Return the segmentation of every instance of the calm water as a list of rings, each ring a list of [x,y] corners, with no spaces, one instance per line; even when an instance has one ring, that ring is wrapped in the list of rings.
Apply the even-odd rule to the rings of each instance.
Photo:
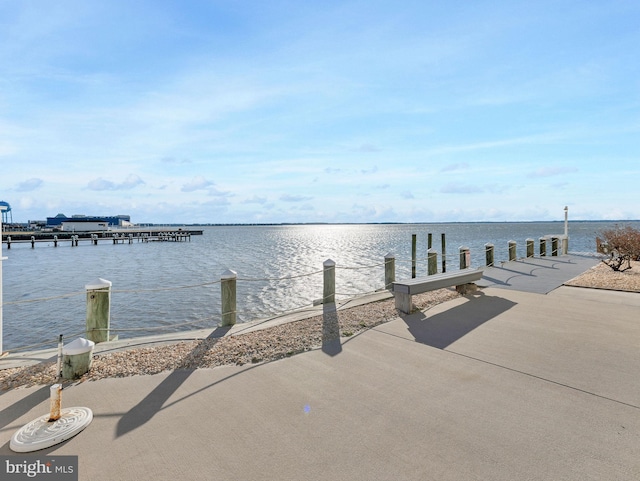
[[[418,275],[426,274],[427,234],[433,233],[433,247],[441,254],[441,234],[446,233],[446,249],[450,268],[458,268],[458,246],[465,245],[471,248],[472,265],[482,266],[484,262],[484,243],[494,243],[496,261],[508,258],[508,240],[518,241],[518,257],[525,257],[525,238],[535,238],[537,255],[539,237],[550,234],[563,234],[564,222],[543,222],[539,223],[474,223],[399,225],[243,226],[205,227],[203,236],[193,236],[190,242],[167,242],[90,245],[87,241],[72,249],[67,242],[56,248],[40,242],[33,250],[29,244],[13,244],[11,250],[2,250],[7,259],[3,262],[4,294],[4,349],[8,350],[43,342],[54,345],[59,333],[69,339],[83,334],[86,313],[85,285],[99,277],[112,281],[111,327],[122,338],[179,330],[213,327],[220,321],[220,275],[228,268],[238,273],[237,294],[239,322],[268,317],[309,305],[322,296],[322,264],[328,257],[336,261],[336,288],[338,300],[384,288],[384,256],[391,251],[396,254],[396,278],[409,278],[411,267],[411,235],[418,235]],[[597,222],[569,222],[570,252],[594,252],[596,232],[616,224]],[[623,223],[640,229],[640,221]],[[42,300],[68,294],[64,298]],[[150,330],[164,326],[164,331]]]

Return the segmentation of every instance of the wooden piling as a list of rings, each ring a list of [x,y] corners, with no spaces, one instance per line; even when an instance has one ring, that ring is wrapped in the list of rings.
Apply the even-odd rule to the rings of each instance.
[[[104,279],[99,278],[85,286],[87,303],[86,308],[86,335],[87,339],[93,341],[94,343],[105,342],[109,340],[110,317],[110,303],[112,282]]]
[[[488,244],[485,244],[485,250],[486,266],[489,267],[493,267],[494,265],[494,245],[490,243],[486,243]]]
[[[525,240],[526,244],[526,258],[530,258],[534,257],[534,239],[529,238]]]
[[[441,236],[442,259],[442,273],[446,273],[446,244],[445,233],[442,233]]]
[[[392,289],[393,282],[395,282],[395,254],[391,253],[385,254],[385,289]]]
[[[508,243],[508,249],[509,257],[508,255],[509,261],[515,261],[517,258],[516,249],[517,245],[516,241],[512,240],[511,239]]]
[[[470,260],[470,251],[469,247],[465,246],[460,246],[459,249],[459,254],[460,270],[469,268],[471,263]]]
[[[336,262],[328,258],[323,264],[323,271],[324,275],[323,280],[323,304],[335,303],[335,268]]]
[[[437,274],[438,267],[437,256],[438,255],[436,250],[434,249],[429,249],[428,252],[427,256],[428,264],[428,275],[432,275]]]
[[[237,317],[236,287],[237,275],[235,271],[228,269],[221,276],[221,306],[222,326],[232,326],[236,323]]]
[[[417,235],[412,233],[412,276],[410,277],[415,278],[416,276],[417,253]]]
[[[558,237],[552,237],[551,240],[552,250],[551,255],[554,256],[558,256]]]
[[[539,253],[540,257],[545,257],[546,255],[546,238],[544,237],[540,237],[539,240]]]

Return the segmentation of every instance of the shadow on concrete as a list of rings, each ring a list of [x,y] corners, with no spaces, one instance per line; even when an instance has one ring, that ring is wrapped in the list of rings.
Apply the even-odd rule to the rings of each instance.
[[[42,387],[15,403],[5,408],[0,411],[0,429],[5,427],[34,408],[41,403],[49,399],[50,395],[50,386],[47,385]],[[41,414],[42,415],[50,411],[48,405]]]
[[[340,340],[340,330],[338,312],[335,303],[323,304],[322,344],[322,351],[330,356],[334,356],[342,352],[342,346]]]
[[[118,422],[116,430],[116,437],[120,437],[136,429],[152,419],[155,414],[160,411],[165,403],[189,377],[194,371],[190,369],[182,369],[178,368],[169,374],[160,384],[135,406],[124,415]],[[205,339],[198,343],[191,353],[186,356],[183,362],[185,366],[193,363],[197,363],[215,343],[229,331],[231,327],[218,327]]]
[[[424,312],[418,312],[410,315],[402,316],[403,321],[407,324],[409,331],[416,341],[443,350],[486,322],[505,312],[517,304],[513,302],[499,297],[488,296],[481,292],[475,294],[465,303],[428,318]]]

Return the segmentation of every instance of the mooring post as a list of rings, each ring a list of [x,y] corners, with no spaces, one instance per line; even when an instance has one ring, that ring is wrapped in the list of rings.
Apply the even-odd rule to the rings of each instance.
[[[465,246],[460,246],[459,249],[459,254],[460,270],[469,268],[471,264],[470,259],[470,251],[469,247]]]
[[[11,247],[11,236],[7,236],[7,249],[9,250]]]
[[[412,234],[412,278],[416,278],[416,273],[417,253],[417,236],[416,234]]]
[[[228,269],[221,276],[221,306],[222,326],[232,326],[236,323],[237,317],[236,288],[237,274],[235,271]]]
[[[527,238],[525,242],[526,242],[526,258],[530,258],[534,257],[534,239],[528,238]]]
[[[331,259],[327,259],[323,264],[323,304],[335,303],[335,269],[336,263]]]
[[[546,238],[544,237],[540,237],[539,240],[539,249],[540,257],[545,257],[546,255]]]
[[[516,250],[517,242],[513,240],[509,240],[508,245],[509,261],[515,261],[517,258]]]
[[[437,255],[438,255],[436,250],[432,248],[428,250],[427,254],[428,264],[428,275],[432,275],[437,274],[438,264],[437,259]]]
[[[3,354],[3,280],[2,275],[3,269],[2,265],[4,260],[8,259],[2,255],[2,230],[3,232],[2,223],[2,214],[0,216],[0,358]],[[0,214],[1,214],[8,208],[3,205],[0,205]],[[10,240],[8,237],[9,242],[10,244]]]
[[[427,249],[431,249],[432,247],[432,233],[428,233],[428,236]]]
[[[494,245],[490,243],[486,243],[485,246],[485,250],[486,266],[489,267],[493,267],[494,265]]]
[[[385,289],[392,289],[393,282],[395,282],[395,254],[391,253],[385,254]]]
[[[35,237],[33,236],[31,236],[31,247],[34,248],[35,246]]]
[[[442,272],[445,273],[446,271],[446,244],[445,233],[442,233],[441,236],[442,257]]]
[[[110,308],[111,290],[112,282],[101,278],[99,278],[89,284],[85,285],[87,302],[86,311],[86,333],[87,339],[96,343],[109,341],[110,315]]]
[[[54,241],[54,247],[57,247],[58,245],[58,236],[56,235],[55,234],[53,239]]]
[[[558,237],[555,237],[555,236],[551,238],[551,242],[552,250],[551,255],[553,256],[557,256],[558,254]]]

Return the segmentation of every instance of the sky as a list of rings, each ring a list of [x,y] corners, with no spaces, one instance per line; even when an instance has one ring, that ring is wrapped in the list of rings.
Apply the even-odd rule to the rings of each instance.
[[[0,0],[0,200],[10,203],[14,222],[43,219],[60,213],[104,216],[126,214],[139,223],[429,222],[564,220],[565,205],[572,220],[640,219],[640,27],[640,4],[637,0],[581,1],[559,0],[390,1],[118,0]]]

